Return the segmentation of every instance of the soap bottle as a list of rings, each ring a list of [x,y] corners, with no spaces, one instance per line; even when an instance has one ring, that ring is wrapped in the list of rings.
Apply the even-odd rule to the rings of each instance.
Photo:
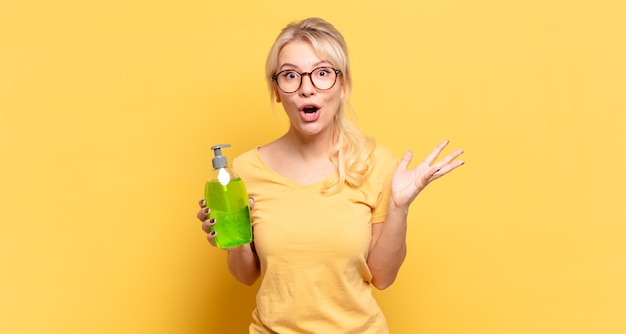
[[[242,180],[228,165],[226,157],[221,154],[221,148],[230,147],[230,144],[222,144],[211,147],[215,155],[212,161],[213,169],[209,178],[205,185],[205,199],[206,205],[210,210],[209,218],[215,219],[216,223],[209,231],[216,231],[215,243],[220,248],[228,248],[246,244],[252,242],[252,232],[250,216],[249,201],[246,189]]]

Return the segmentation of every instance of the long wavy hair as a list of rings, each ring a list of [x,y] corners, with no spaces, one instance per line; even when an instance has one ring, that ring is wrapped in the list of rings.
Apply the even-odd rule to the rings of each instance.
[[[344,184],[357,188],[362,185],[372,166],[372,153],[376,144],[372,138],[362,133],[350,120],[346,114],[346,110],[353,112],[349,103],[349,97],[352,86],[352,80],[346,43],[340,32],[330,23],[320,18],[307,18],[307,19],[289,24],[280,33],[274,43],[268,55],[266,62],[266,78],[272,103],[276,102],[277,88],[273,78],[278,68],[278,57],[280,52],[285,45],[293,41],[302,41],[310,43],[315,51],[341,72],[339,77],[345,90],[345,95],[334,118],[335,124],[335,130],[330,157],[338,172],[338,178],[329,180],[321,193],[330,194],[338,192]]]

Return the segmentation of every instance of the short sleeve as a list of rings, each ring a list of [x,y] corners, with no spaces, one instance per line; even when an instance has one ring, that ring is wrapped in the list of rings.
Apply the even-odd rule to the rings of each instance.
[[[373,187],[377,193],[377,198],[376,205],[373,209],[372,214],[372,223],[383,223],[386,217],[391,190],[391,179],[399,162],[388,149],[379,145],[378,144],[374,152],[374,167],[368,181],[372,183]]]

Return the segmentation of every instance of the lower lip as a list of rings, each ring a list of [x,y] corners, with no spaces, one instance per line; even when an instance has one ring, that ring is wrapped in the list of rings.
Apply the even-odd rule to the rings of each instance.
[[[300,112],[301,117],[303,121],[308,122],[312,122],[316,121],[319,117],[320,113],[320,110],[318,110],[314,113],[306,113],[303,111]]]

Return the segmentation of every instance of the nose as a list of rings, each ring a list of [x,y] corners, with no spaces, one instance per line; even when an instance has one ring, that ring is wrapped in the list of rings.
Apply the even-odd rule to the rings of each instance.
[[[310,73],[303,73],[301,79],[302,80],[301,85],[299,90],[299,94],[302,96],[308,96],[313,95],[316,93],[316,89],[314,85],[313,86],[312,78]],[[305,78],[306,75],[309,78]]]

